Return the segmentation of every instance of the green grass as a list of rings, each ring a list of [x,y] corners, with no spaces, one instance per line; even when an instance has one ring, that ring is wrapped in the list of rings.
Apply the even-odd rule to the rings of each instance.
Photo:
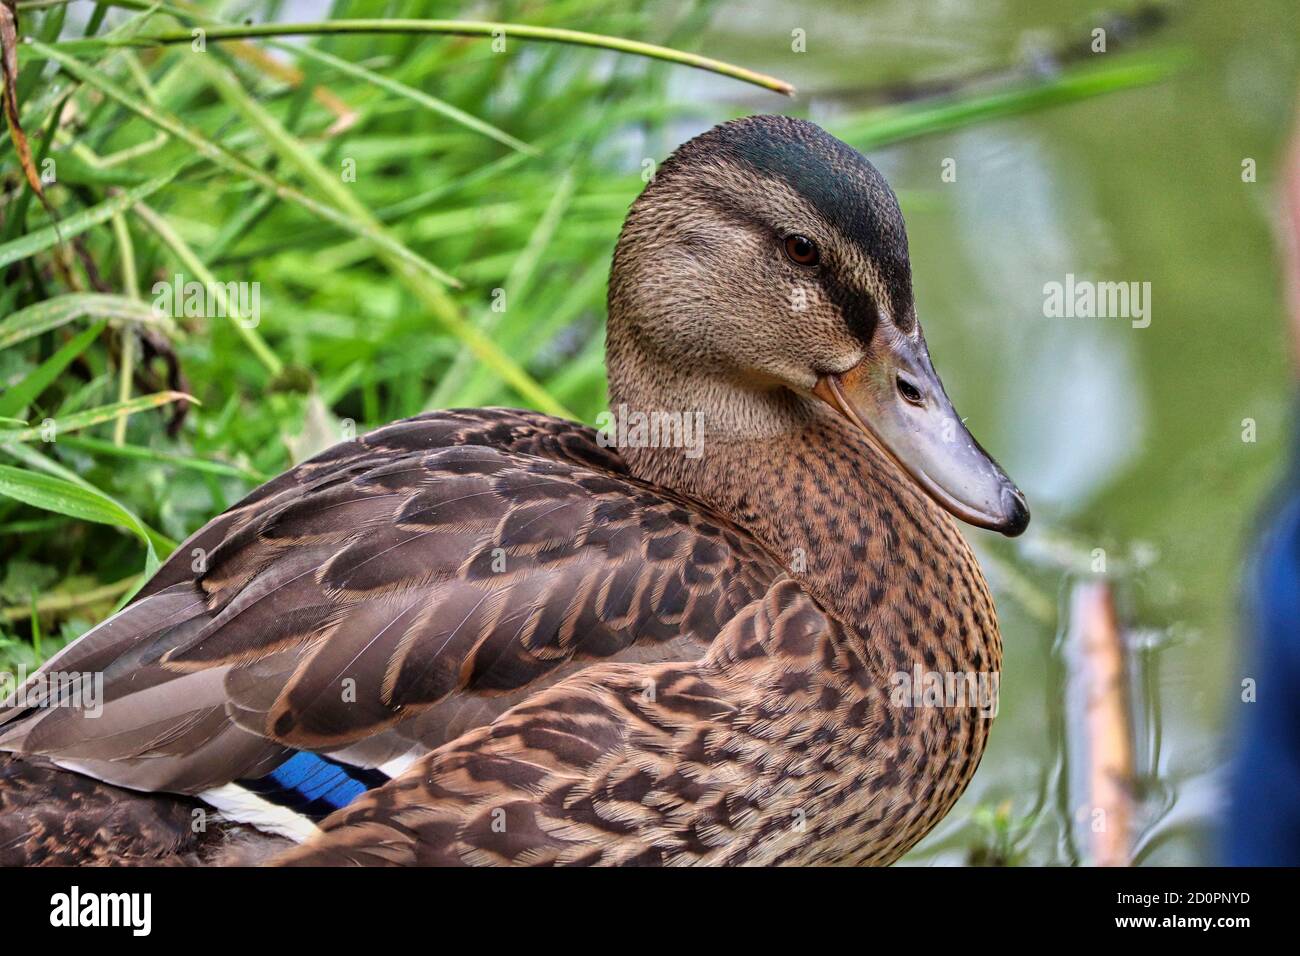
[[[0,669],[38,661],[111,610],[176,543],[266,478],[347,435],[437,407],[489,404],[523,405],[590,421],[604,405],[603,308],[608,261],[626,208],[641,189],[642,159],[661,161],[673,145],[669,124],[683,118],[701,125],[753,110],[675,102],[666,93],[669,71],[705,68],[767,111],[803,110],[777,94],[778,81],[684,51],[709,12],[689,5],[644,11],[634,2],[499,3],[489,23],[447,24],[455,5],[435,2],[336,2],[331,20],[286,28],[266,24],[276,3],[206,5],[203,16],[185,4],[79,1],[89,32],[60,3],[21,3],[19,104],[36,165],[55,173],[45,189],[57,223],[26,186],[9,133],[0,134],[0,651]],[[1154,59],[841,119],[835,130],[864,149],[1159,80],[1173,66]],[[160,317],[152,307],[155,285],[180,275],[187,281],[259,284],[258,321],[218,294],[219,315]],[[191,27],[206,27],[206,52],[190,49]],[[183,396],[194,397],[178,430],[169,426]],[[494,53],[491,36],[504,20],[507,49]],[[409,22],[375,23],[380,12]]]

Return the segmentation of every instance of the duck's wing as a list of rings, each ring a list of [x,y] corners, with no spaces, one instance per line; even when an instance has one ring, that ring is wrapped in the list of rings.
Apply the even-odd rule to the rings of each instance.
[[[780,578],[725,625],[705,656],[695,661],[637,664],[601,663],[539,692],[493,721],[426,755],[406,772],[322,821],[321,831],[276,861],[286,865],[624,865],[780,863],[796,856],[818,830],[846,825],[843,792],[826,784],[847,770],[832,756],[832,741],[852,733],[863,743],[856,762],[861,798],[890,781],[890,768],[907,756],[879,733],[884,707],[853,689],[880,684],[865,660],[849,651],[841,628],[795,580]],[[878,808],[873,825],[890,826]]]
[[[41,755],[62,766],[129,788],[207,794],[240,780],[271,788],[297,780],[308,797],[328,791],[316,810],[387,778],[358,771],[378,767],[390,776],[427,751],[491,721],[514,703],[596,661],[692,660],[782,570],[752,539],[714,514],[628,477],[617,455],[599,445],[590,429],[538,415],[497,409],[425,415],[335,447],[264,486],[186,541],[135,602],[55,656],[0,713],[0,749]],[[326,761],[304,762],[303,753],[326,754]]]

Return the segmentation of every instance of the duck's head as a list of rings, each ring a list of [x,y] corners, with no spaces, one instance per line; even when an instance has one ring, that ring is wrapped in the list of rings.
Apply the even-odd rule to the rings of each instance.
[[[755,116],[723,124],[684,144],[666,161],[632,207],[619,241],[610,280],[609,360],[612,396],[637,392],[627,382],[651,378],[668,383],[648,401],[682,411],[725,412],[731,428],[744,433],[764,417],[828,407],[886,452],[938,505],[971,524],[1017,536],[1030,518],[1022,493],[966,429],[933,367],[915,309],[906,231],[896,197],[882,175],[858,152],[809,122],[781,116]],[[762,437],[761,425],[746,437]]]

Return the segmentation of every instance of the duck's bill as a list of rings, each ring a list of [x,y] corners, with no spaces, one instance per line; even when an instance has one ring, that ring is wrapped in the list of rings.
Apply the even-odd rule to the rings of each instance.
[[[988,453],[975,440],[954,410],[922,346],[911,360],[893,354],[886,362],[868,359],[843,374],[822,376],[813,392],[862,431],[887,455],[894,459],[935,502],[963,521],[1013,537],[1023,533],[1029,522],[1029,512],[1023,494]]]

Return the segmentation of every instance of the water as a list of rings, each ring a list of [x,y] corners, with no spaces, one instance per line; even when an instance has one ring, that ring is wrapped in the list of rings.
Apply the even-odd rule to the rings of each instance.
[[[1239,579],[1258,510],[1280,469],[1290,408],[1282,287],[1271,228],[1284,138],[1293,121],[1300,34],[1294,2],[1169,5],[1164,27],[1129,44],[1138,51],[1180,47],[1191,52],[1191,67],[1169,82],[870,152],[898,191],[909,226],[918,308],[937,367],[973,431],[1026,491],[1035,515],[1029,534],[1016,543],[971,531],[996,590],[1006,649],[998,723],[980,770],[956,810],[907,859],[914,863],[961,863],[971,859],[1046,864],[1077,863],[1067,798],[1065,674],[1059,639],[1071,580],[1104,554],[1126,628],[1136,768],[1136,860],[1147,865],[1213,861],[1215,825],[1222,817],[1223,744],[1240,709]],[[1110,56],[1122,56],[1123,25],[1073,12],[1054,2],[829,3],[814,12],[772,2],[721,6],[698,48],[792,80],[802,92],[793,103],[698,73],[677,73],[675,93],[732,112],[790,111],[827,124],[881,102],[880,90],[999,71],[1046,50],[1087,45],[1093,26],[1108,24]],[[1043,284],[1064,281],[1068,272],[1080,278],[1151,283],[1151,325],[1137,329],[1126,319],[1045,318]],[[940,181],[941,163],[956,160],[957,182]],[[1255,160],[1259,181],[1242,182],[1242,161]],[[790,50],[794,29],[805,30],[807,53]],[[714,116],[674,131],[682,140],[710,123]]]

